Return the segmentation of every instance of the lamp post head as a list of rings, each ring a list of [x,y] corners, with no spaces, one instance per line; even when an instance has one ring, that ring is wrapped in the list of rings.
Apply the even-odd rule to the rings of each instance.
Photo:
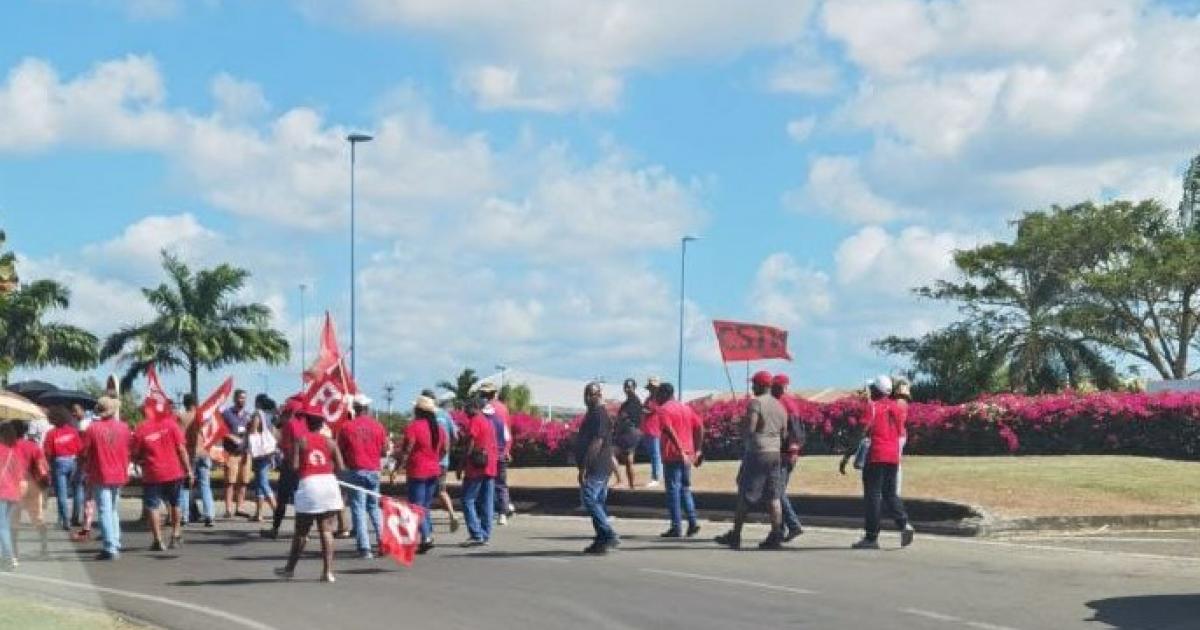
[[[347,141],[353,144],[360,142],[368,142],[373,140],[373,136],[361,133],[352,133],[347,136]]]
[[[699,237],[695,236],[691,236],[690,235],[686,236],[682,236],[681,241],[685,243],[699,240]]]

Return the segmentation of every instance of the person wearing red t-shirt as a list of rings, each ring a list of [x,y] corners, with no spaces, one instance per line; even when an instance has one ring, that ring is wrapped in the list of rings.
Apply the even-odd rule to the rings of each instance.
[[[51,470],[51,479],[56,497],[59,527],[65,531],[70,531],[71,521],[81,519],[84,497],[81,483],[74,482],[82,477],[77,474],[77,457],[82,448],[82,439],[79,431],[72,425],[70,413],[64,407],[52,407],[48,415],[53,427],[46,435],[43,444],[43,449]],[[73,512],[68,518],[68,498],[72,501]]]
[[[852,547],[856,549],[879,549],[878,539],[882,509],[885,503],[901,533],[901,546],[906,547],[912,543],[914,536],[905,508],[897,493],[897,474],[900,460],[901,438],[906,434],[904,413],[889,397],[892,391],[892,380],[886,376],[879,376],[869,384],[869,400],[866,406],[867,415],[863,423],[863,439],[868,440],[866,460],[862,473],[864,492],[865,516],[865,536]],[[844,474],[849,455],[840,462],[839,471]]]
[[[98,517],[103,539],[103,549],[96,559],[105,561],[118,559],[121,549],[119,503],[120,489],[127,483],[132,435],[128,427],[116,418],[120,403],[114,398],[104,395],[97,403],[97,416],[84,433],[82,454],[88,481],[92,488],[99,512]]]
[[[333,529],[337,514],[341,512],[344,506],[336,474],[346,469],[340,449],[335,441],[324,433],[325,423],[324,410],[318,405],[307,404],[295,412],[306,422],[306,431],[291,441],[288,456],[299,480],[294,499],[296,521],[291,548],[286,565],[275,570],[276,575],[289,580],[292,576],[313,525],[317,525],[323,561],[322,582],[335,582],[333,571],[334,551]]]
[[[22,463],[22,470],[26,480],[26,490],[19,505],[10,514],[14,558],[19,558],[19,529],[21,512],[27,513],[32,524],[38,533],[40,545],[40,557],[46,557],[48,553],[48,533],[44,518],[44,489],[49,485],[49,467],[44,453],[38,443],[28,437],[29,423],[23,420],[16,420],[9,423],[10,429],[18,438],[14,444]]]
[[[27,481],[24,474],[24,459],[18,450],[16,443],[20,438],[13,429],[11,423],[0,424],[0,571],[11,571],[17,568],[18,563],[13,545],[10,515],[16,511],[27,489]]]
[[[658,407],[655,414],[660,421],[663,434],[663,447],[662,451],[670,528],[659,536],[666,538],[678,538],[683,536],[681,510],[689,522],[686,537],[693,537],[700,532],[691,486],[691,469],[702,462],[703,423],[695,411],[674,399],[673,384],[663,383],[656,388]]]
[[[182,544],[181,526],[182,516],[181,492],[185,483],[190,486],[193,478],[185,438],[178,419],[171,413],[149,419],[138,426],[133,435],[133,453],[143,472],[143,506],[148,514],[153,541],[150,551],[163,551],[162,525],[159,511],[163,503],[167,505],[172,531],[167,548],[174,549]]]
[[[494,487],[498,466],[499,454],[495,431],[490,421],[482,414],[480,401],[470,399],[463,408],[468,418],[464,434],[464,456],[456,475],[463,480],[463,509],[470,538],[462,545],[467,547],[487,544],[490,540],[495,502]]]
[[[340,422],[336,435],[336,440],[346,464],[346,469],[342,474],[342,481],[363,490],[346,489],[357,550],[360,557],[366,559],[373,557],[367,522],[369,518],[378,545],[381,529],[381,517],[379,498],[381,463],[387,451],[388,439],[386,430],[380,422],[369,415],[370,399],[364,395],[356,394],[353,403],[354,418]]]
[[[449,449],[449,435],[437,420],[437,406],[434,399],[421,395],[416,401],[413,412],[414,418],[406,428],[397,461],[405,467],[407,497],[410,503],[423,507],[425,511],[421,524],[422,540],[417,552],[424,554],[434,547],[432,533],[431,506],[438,489],[442,457]]]
[[[656,377],[650,377],[645,386],[648,393],[643,412],[644,419],[642,426],[643,444],[649,458],[651,466],[651,479],[646,485],[647,489],[659,486],[663,469],[662,446],[662,423],[656,412],[659,405],[657,395],[657,391],[660,386],[660,380]]]
[[[787,434],[783,456],[783,468],[781,472],[781,506],[785,531],[782,542],[789,542],[804,532],[798,516],[787,493],[789,483],[805,441],[806,433],[800,417],[800,408],[795,398],[786,394],[791,379],[785,374],[781,373],[773,376],[770,394],[782,403],[788,415]]]
[[[276,509],[273,514],[272,524],[271,528],[262,530],[260,533],[264,538],[277,539],[289,504],[293,503],[299,480],[297,473],[291,465],[289,454],[296,439],[306,434],[308,430],[305,418],[298,413],[304,406],[300,395],[289,397],[280,409],[277,445],[279,451],[283,456],[279,466],[279,474],[276,493]]]

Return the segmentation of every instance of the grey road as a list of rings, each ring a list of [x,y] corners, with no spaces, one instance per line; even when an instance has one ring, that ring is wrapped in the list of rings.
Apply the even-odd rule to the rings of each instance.
[[[440,547],[408,569],[387,560],[361,561],[351,557],[352,544],[342,540],[336,585],[319,584],[319,559],[305,558],[292,582],[277,581],[271,569],[283,563],[287,542],[260,540],[249,523],[220,523],[216,529],[189,529],[187,546],[178,552],[150,554],[146,532],[129,533],[126,554],[116,564],[91,561],[96,546],[56,542],[51,561],[24,561],[19,573],[0,576],[0,591],[40,593],[116,610],[167,628],[200,629],[335,628],[341,630],[384,627],[477,628],[810,628],[829,629],[896,628],[920,630],[1149,629],[1200,629],[1200,532],[1093,532],[1068,536],[1031,536],[984,540],[920,537],[913,547],[900,551],[896,537],[885,534],[884,551],[849,551],[857,532],[813,529],[780,552],[722,550],[707,540],[726,526],[705,522],[702,540],[667,542],[657,538],[661,522],[617,520],[625,541],[621,551],[605,557],[583,557],[578,553],[587,543],[589,524],[582,518],[521,516],[499,530],[491,547],[467,550],[449,544],[460,538],[439,531]],[[757,540],[765,531],[751,526],[749,538]]]

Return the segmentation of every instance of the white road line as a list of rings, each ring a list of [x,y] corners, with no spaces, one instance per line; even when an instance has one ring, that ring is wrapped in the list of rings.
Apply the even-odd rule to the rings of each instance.
[[[570,559],[565,558],[547,557],[526,557],[522,560],[537,562],[565,563],[569,563]]]
[[[163,604],[187,610],[231,622],[240,626],[256,630],[277,630],[273,627],[229,612],[164,597],[70,581],[53,578],[23,574],[0,574],[0,577],[21,580],[40,582],[60,586],[85,589],[96,592],[105,593],[127,598]]]
[[[1097,555],[1111,557],[1120,557],[1191,562],[1193,563],[1200,562],[1200,557],[1176,556],[1168,555],[1080,548],[1065,546],[1042,545],[993,541],[987,541],[947,537],[940,537],[936,539],[926,537],[926,541],[935,540],[942,542],[969,545],[990,546],[1015,548],[1039,551],[1051,551],[1067,553]]]
[[[998,625],[982,622],[966,621],[964,625],[979,630],[1017,630],[1011,627]]]
[[[818,592],[806,589],[787,587],[739,579],[682,572],[649,568],[640,568],[642,572],[701,581],[707,581],[751,587],[758,589],[804,595],[814,595]]]
[[[1122,537],[1092,536],[1084,536],[1064,535],[1062,536],[1014,536],[1009,540],[1030,541],[1055,541],[1059,542],[1082,541],[1112,542],[1125,543],[1192,543],[1197,541],[1192,539],[1176,538],[1144,538]]]
[[[982,622],[972,621],[960,618],[952,615],[919,609],[911,608],[902,608],[899,612],[938,621],[955,624],[960,624],[966,627],[973,628],[977,630],[1016,630],[1015,628]]]

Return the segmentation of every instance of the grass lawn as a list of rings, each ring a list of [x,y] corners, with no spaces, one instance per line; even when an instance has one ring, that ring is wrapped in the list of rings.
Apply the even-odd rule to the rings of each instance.
[[[0,628],[10,628],[24,630],[75,630],[81,628],[92,630],[133,630],[146,627],[107,613],[76,608],[58,602],[52,603],[32,597],[24,597],[0,592]]]
[[[980,506],[991,514],[1004,517],[1145,514],[1200,514],[1200,462],[1183,462],[1141,457],[1109,456],[949,457],[907,456],[904,461],[903,497],[950,500]],[[845,477],[837,473],[838,456],[804,457],[792,484],[793,492],[818,495],[858,495],[861,491],[860,481],[851,468]],[[509,470],[510,486],[568,486],[575,483],[574,468],[527,468]],[[696,471],[692,483],[698,490],[733,491],[737,462],[709,462]],[[649,478],[649,465],[638,464],[635,475],[640,486]],[[662,488],[641,490],[645,492],[662,492]]]

